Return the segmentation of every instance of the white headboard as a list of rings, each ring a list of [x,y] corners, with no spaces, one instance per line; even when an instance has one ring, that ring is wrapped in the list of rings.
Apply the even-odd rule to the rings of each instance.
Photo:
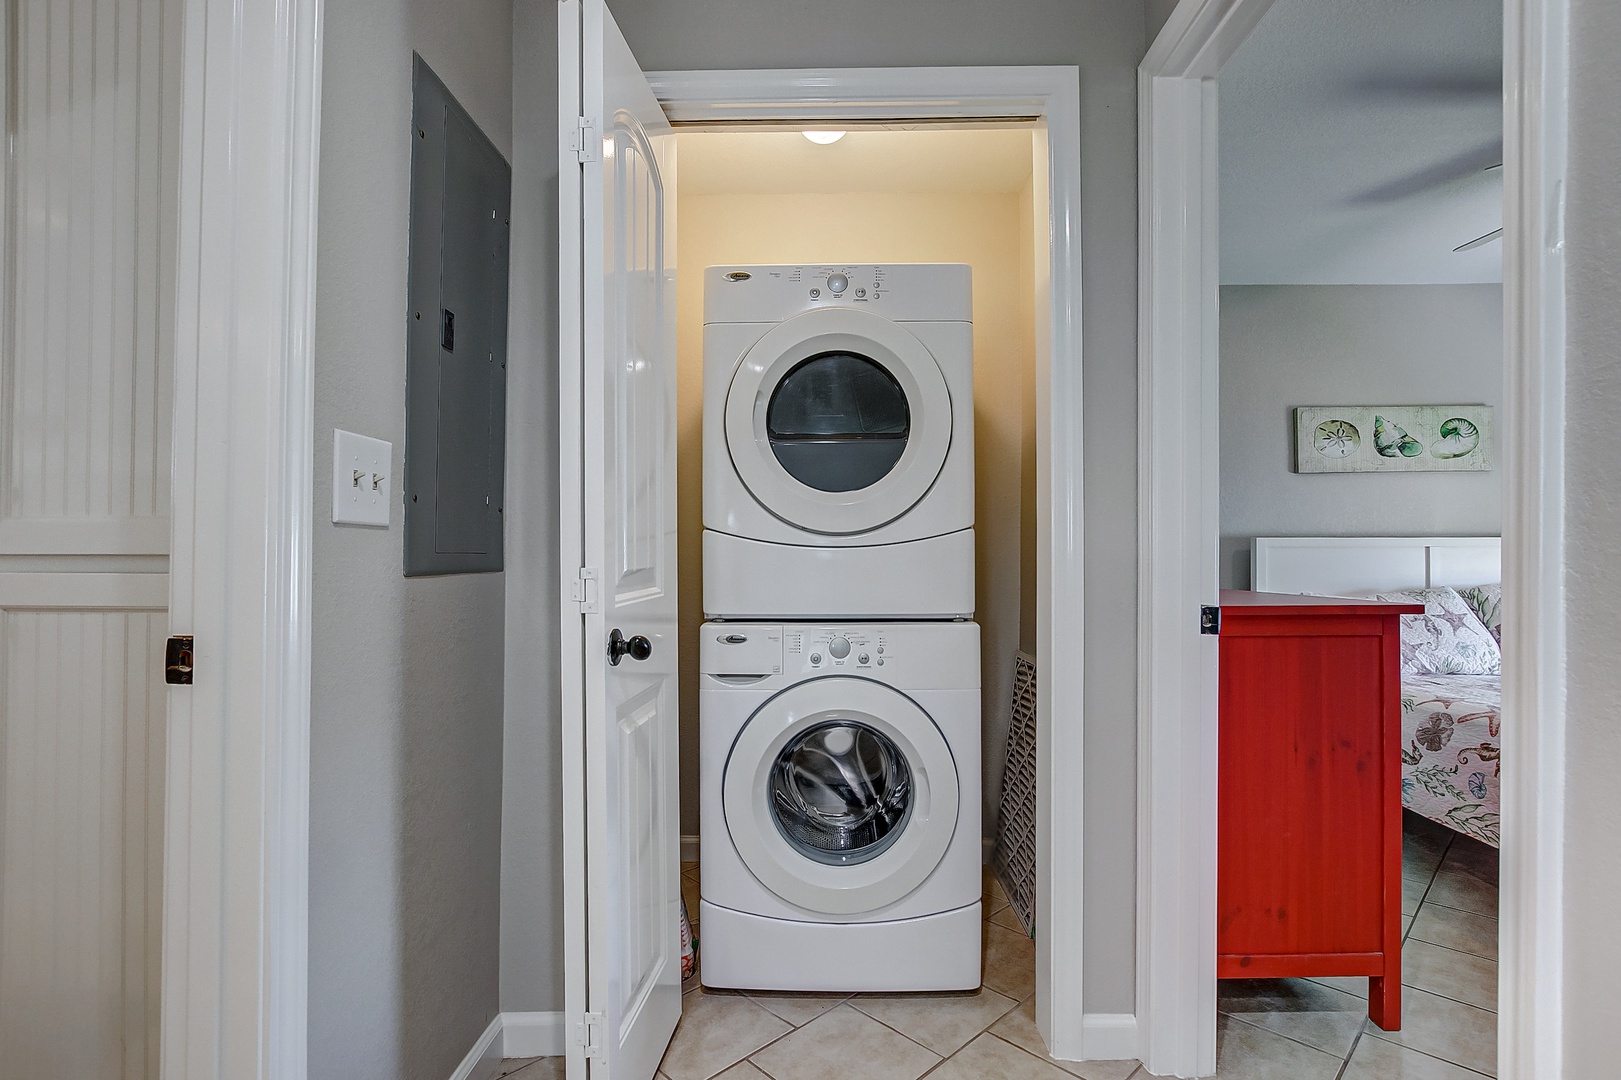
[[[1446,585],[1463,586],[1501,581],[1500,537],[1259,537],[1254,540],[1252,555],[1252,588],[1256,591],[1291,594],[1308,593],[1329,595]]]

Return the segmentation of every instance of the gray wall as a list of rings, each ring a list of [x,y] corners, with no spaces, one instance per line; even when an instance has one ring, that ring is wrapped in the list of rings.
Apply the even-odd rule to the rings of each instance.
[[[515,63],[513,73],[514,167],[508,370],[506,713],[502,835],[501,1006],[504,1011],[553,1011],[563,1007],[560,695],[558,477],[558,157],[556,140],[557,4],[530,0],[515,0],[513,32]]]
[[[1502,290],[1500,285],[1335,286],[1226,286],[1221,289],[1221,578],[1223,587],[1248,588],[1250,538],[1271,535],[1494,535],[1500,533],[1502,472],[1369,474],[1301,474],[1294,472],[1294,407],[1308,405],[1483,403],[1502,407]]]
[[[1145,48],[1144,0],[1017,0],[993,5],[967,0],[900,0],[880,5],[834,0],[814,5],[766,4],[748,0],[610,0],[617,21],[645,69],[1038,64],[1079,65],[1082,101],[1081,137],[1086,487],[1087,496],[1086,775],[1088,816],[1085,890],[1088,1009],[1107,1013],[1134,1012],[1135,918],[1135,799],[1136,413],[1136,66]],[[533,943],[530,965],[556,971],[562,958],[560,920],[539,921],[539,914],[555,910],[555,894],[534,903],[535,923],[502,928],[508,939]],[[556,783],[554,736],[543,724],[519,732],[509,716],[507,753],[550,766],[543,782]],[[562,1005],[558,979],[532,980],[520,1002],[515,978],[502,1002],[509,1008],[556,1009]],[[531,54],[519,51],[519,72],[532,65],[538,78],[556,69],[549,43]],[[534,137],[543,155],[556,145],[549,113],[538,117]],[[542,22],[553,17],[554,5],[516,0]],[[547,171],[537,155],[535,169],[514,186],[546,182]],[[550,852],[554,861],[534,881],[559,873],[555,848],[536,843],[534,855]],[[1082,641],[1057,643],[1059,655],[1082,656]],[[537,288],[534,303],[546,303],[545,320],[555,319],[552,297]],[[508,602],[541,604],[545,599],[513,591]],[[543,216],[554,203],[550,194],[531,210]],[[524,226],[514,217],[514,250]],[[1078,724],[1083,718],[1066,715],[1056,722]],[[550,673],[535,686],[555,686]]]
[[[1178,0],[1145,0],[1147,12],[1147,24],[1146,28],[1147,42],[1151,44],[1177,5]]]
[[[1566,563],[1568,659],[1565,892],[1565,1075],[1583,1077],[1612,1074],[1621,1055],[1621,1025],[1616,1024],[1616,971],[1621,968],[1621,936],[1614,931],[1616,897],[1621,891],[1621,854],[1613,824],[1614,775],[1621,758],[1621,554],[1621,443],[1614,438],[1615,415],[1621,408],[1621,164],[1621,131],[1615,105],[1621,98],[1621,71],[1614,62],[1615,45],[1621,41],[1621,7],[1612,0],[1571,0],[1570,172],[1567,229],[1568,303],[1566,521]]]
[[[443,5],[424,0],[333,1],[325,7],[317,285],[311,794],[309,1075],[313,1078],[444,1080],[497,1012],[504,581],[500,574],[404,580],[399,507],[387,530],[331,525],[331,429],[341,427],[394,442],[396,477],[402,470],[412,50],[419,50],[505,154],[511,147],[511,9],[508,0]]]

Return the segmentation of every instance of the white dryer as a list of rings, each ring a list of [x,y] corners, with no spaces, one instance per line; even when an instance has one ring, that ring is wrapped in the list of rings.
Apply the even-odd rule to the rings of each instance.
[[[769,624],[704,623],[700,645],[701,977],[706,986],[804,991],[907,991],[972,989],[979,986],[981,966],[980,631],[974,623]]]
[[[974,460],[971,283],[967,265],[710,266],[705,273],[704,382],[704,611],[714,618],[891,618],[968,617],[974,606]]]

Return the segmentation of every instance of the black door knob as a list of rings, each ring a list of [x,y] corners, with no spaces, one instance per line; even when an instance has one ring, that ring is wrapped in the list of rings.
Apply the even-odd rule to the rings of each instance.
[[[644,635],[635,635],[627,639],[622,634],[620,629],[616,628],[611,631],[608,642],[608,655],[610,665],[617,666],[627,653],[633,660],[646,661],[652,654],[652,642]]]

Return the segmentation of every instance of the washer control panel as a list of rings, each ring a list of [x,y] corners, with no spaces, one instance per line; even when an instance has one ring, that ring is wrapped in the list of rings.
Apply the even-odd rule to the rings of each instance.
[[[775,625],[743,624],[704,624],[700,641],[700,665],[705,673],[720,676],[745,677],[760,677],[780,674],[783,670],[783,628]]]
[[[904,689],[980,689],[981,662],[979,626],[970,621],[892,622],[807,622],[769,623],[722,621],[703,623],[699,640],[699,667],[705,691],[737,688],[771,693],[799,682],[839,675],[865,679]]]
[[[784,627],[784,663],[787,671],[805,673],[864,671],[876,675],[893,661],[892,644],[881,629],[857,625],[842,627]]]

